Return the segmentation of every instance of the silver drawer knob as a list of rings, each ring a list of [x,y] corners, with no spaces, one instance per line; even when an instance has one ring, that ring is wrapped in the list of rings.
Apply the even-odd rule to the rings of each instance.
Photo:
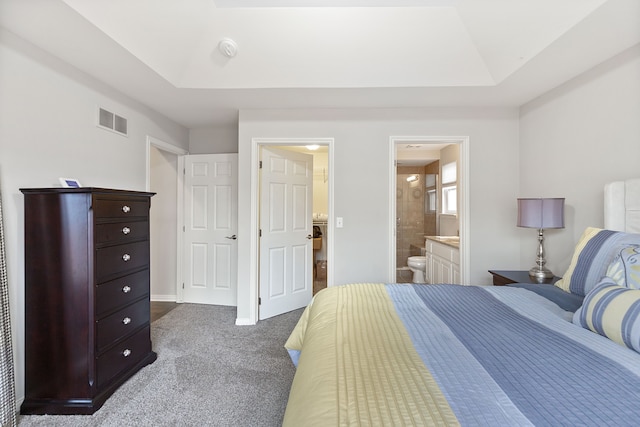
[[[131,287],[127,285],[126,285],[122,288],[122,292],[125,293],[129,293],[131,291]]]
[[[131,208],[129,206],[125,205],[122,207],[122,211],[125,213],[126,213],[130,212]]]
[[[123,356],[126,357],[130,356],[132,352],[130,349],[125,349],[122,353]]]
[[[125,227],[122,228],[122,232],[124,235],[128,235],[131,231],[131,229],[130,228],[125,226]]]
[[[125,325],[129,325],[127,324],[131,323],[131,319],[130,317],[126,317],[124,319],[123,317],[122,323]]]
[[[123,261],[128,262],[131,258],[131,256],[130,255],[125,253],[122,257]]]

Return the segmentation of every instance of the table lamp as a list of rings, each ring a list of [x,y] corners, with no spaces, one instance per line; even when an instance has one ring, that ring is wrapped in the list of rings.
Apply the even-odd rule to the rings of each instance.
[[[530,269],[529,275],[538,282],[543,282],[547,279],[553,278],[554,274],[548,269],[545,266],[546,261],[544,257],[543,235],[544,229],[557,228],[564,228],[564,198],[518,198],[518,213],[517,226],[521,227],[538,229],[538,247],[536,259],[536,266]]]

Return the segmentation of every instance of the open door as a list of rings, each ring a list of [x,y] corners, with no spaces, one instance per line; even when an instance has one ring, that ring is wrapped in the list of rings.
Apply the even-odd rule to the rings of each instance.
[[[233,154],[185,155],[184,228],[184,264],[183,300],[188,303],[211,304],[233,306],[237,305],[237,218],[238,214],[237,201],[237,174],[238,154]]]
[[[280,149],[263,147],[261,153],[260,202],[259,296],[260,294],[259,319],[264,319],[306,306],[312,298],[313,282],[312,249],[313,239],[312,227],[313,183],[313,156],[307,154]]]

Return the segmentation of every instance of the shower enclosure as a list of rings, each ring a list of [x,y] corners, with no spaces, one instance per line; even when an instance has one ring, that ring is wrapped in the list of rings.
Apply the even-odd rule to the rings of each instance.
[[[429,172],[434,168],[438,168],[436,161],[436,165],[397,167],[396,188],[396,252],[397,282],[411,282],[412,273],[407,266],[407,259],[411,256],[424,255],[425,235],[436,235],[437,190],[436,192],[437,175]]]

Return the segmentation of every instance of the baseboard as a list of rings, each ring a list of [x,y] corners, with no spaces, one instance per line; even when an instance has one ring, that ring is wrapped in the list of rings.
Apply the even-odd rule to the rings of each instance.
[[[256,324],[256,322],[248,318],[236,318],[236,320],[235,324],[239,326],[252,326]]]
[[[150,298],[150,301],[163,302],[176,302],[177,300],[177,296],[175,295],[156,295],[152,294]]]

